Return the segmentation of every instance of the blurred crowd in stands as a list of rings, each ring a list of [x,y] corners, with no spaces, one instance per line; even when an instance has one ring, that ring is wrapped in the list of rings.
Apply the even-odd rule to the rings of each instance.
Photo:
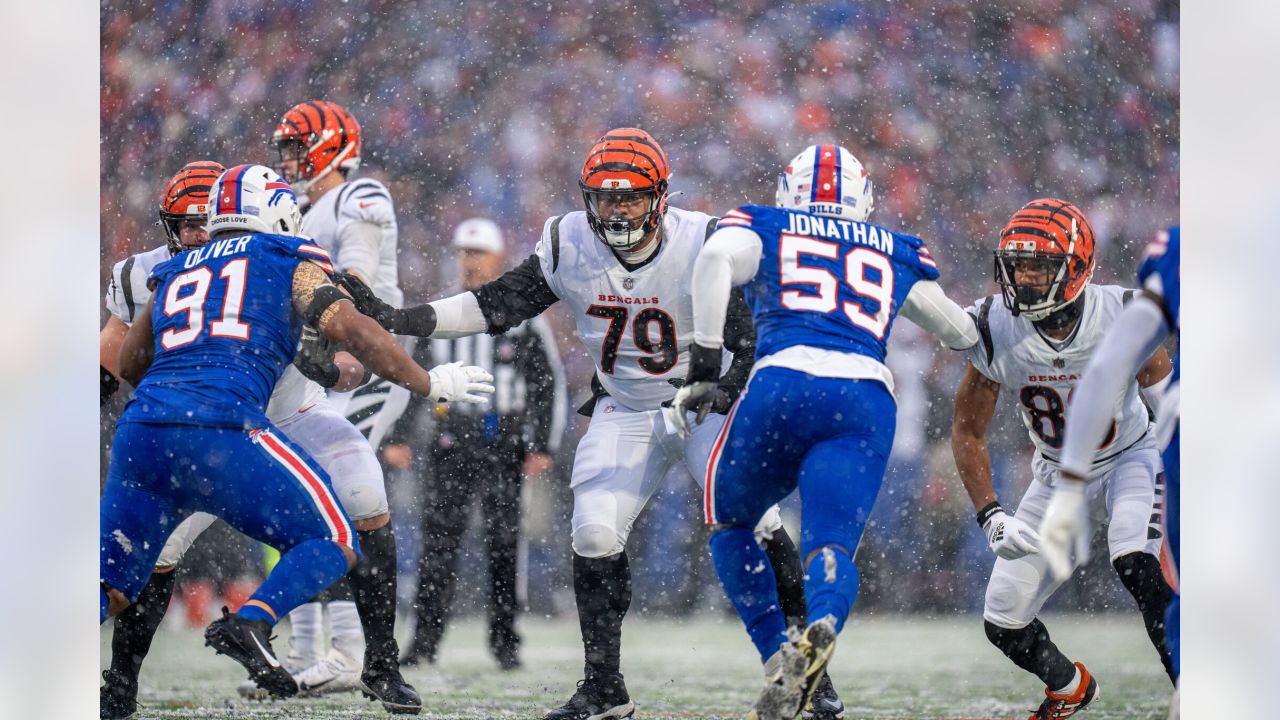
[[[265,4],[241,0],[106,2],[101,5],[101,285],[116,260],[161,244],[155,209],[165,180],[188,160],[274,163],[267,139],[282,112],[300,100],[323,98],[342,103],[365,129],[364,170],[389,185],[400,220],[400,277],[410,303],[433,299],[455,278],[447,240],[460,219],[485,214],[503,226],[512,264],[532,250],[547,216],[582,208],[576,181],[586,149],[611,126],[642,126],[664,145],[673,166],[674,205],[719,214],[741,203],[771,203],[779,166],[817,140],[844,144],[868,167],[876,188],[875,222],[928,239],[949,295],[965,304],[993,291],[991,250],[1007,217],[1029,199],[1051,195],[1074,201],[1092,220],[1100,245],[1096,282],[1132,283],[1139,252],[1156,230],[1177,221],[1179,202],[1179,23],[1177,0],[998,0],[982,3],[953,0],[770,2],[766,0],[646,0],[618,3],[401,2],[394,0],[296,0]],[[947,442],[953,395],[964,357],[940,352],[905,321],[896,325],[889,361],[897,374],[900,421],[894,460],[860,558],[865,577],[860,610],[940,612],[978,609],[991,558],[957,478]],[[726,606],[710,570],[692,487],[665,487],[633,535],[635,582],[661,584],[662,592],[636,592],[660,612]],[[573,611],[568,572],[568,492],[563,476],[586,418],[577,418],[559,459],[560,475],[528,489],[529,605],[538,611]],[[993,427],[992,447],[1001,496],[1012,505],[1028,480],[1029,441],[1007,402]],[[1059,606],[1097,609],[1127,602],[1110,572],[1088,573],[1054,600]],[[592,367],[560,308],[551,310],[575,402],[585,398]],[[406,523],[417,523],[413,471],[393,474]]]

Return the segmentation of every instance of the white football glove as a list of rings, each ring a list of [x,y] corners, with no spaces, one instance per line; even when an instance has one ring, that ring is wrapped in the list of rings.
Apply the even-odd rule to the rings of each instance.
[[[1040,552],[1040,536],[1028,523],[1014,516],[1007,515],[1001,508],[993,512],[983,525],[982,528],[987,537],[991,550],[1000,557],[1009,560],[1015,559]]]
[[[1091,531],[1085,496],[1085,486],[1083,482],[1062,479],[1056,484],[1052,498],[1047,508],[1039,530],[1042,540],[1041,546],[1042,554],[1055,578],[1061,582],[1069,578],[1074,567],[1073,560],[1082,565],[1088,561]]]
[[[700,425],[705,419],[707,415],[721,399],[717,394],[724,395],[717,382],[692,382],[681,386],[671,402],[672,408],[672,421],[681,437],[687,437],[691,429],[688,422],[687,413],[696,412],[695,422]]]
[[[488,403],[488,396],[496,390],[492,384],[493,376],[480,367],[467,365],[458,361],[437,366],[428,371],[431,383],[430,397],[438,402],[459,401],[479,404]]]

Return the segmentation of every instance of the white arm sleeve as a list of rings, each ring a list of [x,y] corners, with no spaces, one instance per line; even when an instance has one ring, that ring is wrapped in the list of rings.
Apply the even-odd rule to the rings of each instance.
[[[1064,444],[1061,460],[1062,470],[1087,477],[1096,450],[1104,438],[1115,416],[1118,404],[1126,386],[1133,381],[1142,366],[1168,335],[1167,327],[1160,310],[1154,302],[1139,297],[1124,308],[1095,350],[1067,408]]]
[[[727,308],[732,287],[746,283],[754,277],[758,268],[763,249],[761,238],[756,232],[742,227],[728,227],[718,230],[708,239],[695,262],[692,280],[692,296],[694,316],[694,341],[706,348],[722,347],[724,341],[723,334]]]
[[[486,331],[488,325],[474,293],[467,292],[434,301],[428,304],[436,311],[437,325],[430,337],[441,339],[451,339],[473,335]]]
[[[370,285],[374,283],[380,260],[383,231],[382,227],[374,223],[362,221],[354,221],[342,224],[338,231],[337,250],[333,258],[336,269],[342,272],[352,272],[357,274]]]
[[[952,350],[967,350],[978,342],[979,336],[974,318],[946,296],[940,285],[936,281],[922,280],[913,285],[904,302],[900,312],[914,323],[937,337],[945,345]]]

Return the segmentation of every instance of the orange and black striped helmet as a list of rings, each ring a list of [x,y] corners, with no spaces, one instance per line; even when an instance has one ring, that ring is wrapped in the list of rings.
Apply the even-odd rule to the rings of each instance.
[[[588,153],[581,172],[580,182],[589,224],[597,237],[606,244],[617,249],[628,249],[635,246],[660,225],[667,206],[670,169],[666,154],[658,143],[645,131],[635,128],[618,128],[608,132],[595,143]],[[627,199],[648,201],[639,215],[615,205],[610,208],[609,217],[603,217],[600,208],[600,200],[624,203]]]
[[[298,103],[284,114],[273,133],[270,144],[279,152],[280,164],[276,169],[300,193],[305,192],[318,180],[336,169],[348,172],[358,169],[361,160],[362,136],[360,124],[350,113],[337,103],[321,100]]]
[[[162,195],[159,210],[159,224],[163,227],[171,254],[176,254],[188,248],[183,245],[180,239],[179,226],[184,221],[196,221],[202,225],[206,223],[212,185],[226,168],[214,161],[195,161],[184,166],[167,184]]]
[[[1058,199],[1045,198],[1030,201],[1014,214],[1001,232],[999,245],[995,253],[995,274],[1006,305],[1014,315],[1023,315],[1033,322],[1041,320],[1074,303],[1083,293],[1095,269],[1095,234],[1085,215],[1074,204]],[[1037,270],[1032,281],[1018,282],[1019,274],[1025,278],[1027,270]]]

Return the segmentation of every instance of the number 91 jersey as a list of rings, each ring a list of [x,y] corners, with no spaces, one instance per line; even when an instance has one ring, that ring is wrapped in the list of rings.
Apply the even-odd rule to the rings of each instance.
[[[688,362],[686,349],[693,337],[693,316],[691,282],[694,263],[715,218],[699,212],[668,208],[663,221],[663,242],[656,255],[639,267],[629,271],[593,234],[582,210],[549,220],[535,251],[548,286],[571,310],[579,338],[595,362],[600,383],[619,404],[637,411],[655,410],[676,394],[669,379],[685,379]]]
[[[149,280],[156,287],[152,296],[151,320],[154,337],[154,358],[120,420],[219,427],[261,427],[267,423],[264,411],[274,386],[295,355],[303,319],[293,310],[293,275],[300,261],[311,260],[328,272],[328,253],[307,239],[257,233],[217,240],[183,253],[154,267]]]
[[[824,217],[796,210],[765,206],[744,206],[726,213],[719,227],[748,227],[760,236],[763,250],[755,278],[744,287],[744,295],[751,309],[757,336],[757,360],[792,346],[805,346],[865,355],[883,364],[890,327],[913,285],[919,280],[936,280],[940,274],[922,239],[893,232],[872,224]]]
[[[1061,343],[1049,343],[1025,317],[1012,316],[999,296],[988,296],[967,310],[976,317],[981,340],[968,351],[968,359],[981,374],[1011,391],[1025,426],[1040,456],[1056,469],[1060,460],[1067,404],[1094,351],[1134,292],[1121,287],[1089,284],[1079,301],[1084,304],[1074,334]],[[1094,456],[1091,475],[1105,471],[1121,453],[1145,440],[1149,441],[1150,414],[1140,397],[1136,378],[1130,378],[1109,431]]]

